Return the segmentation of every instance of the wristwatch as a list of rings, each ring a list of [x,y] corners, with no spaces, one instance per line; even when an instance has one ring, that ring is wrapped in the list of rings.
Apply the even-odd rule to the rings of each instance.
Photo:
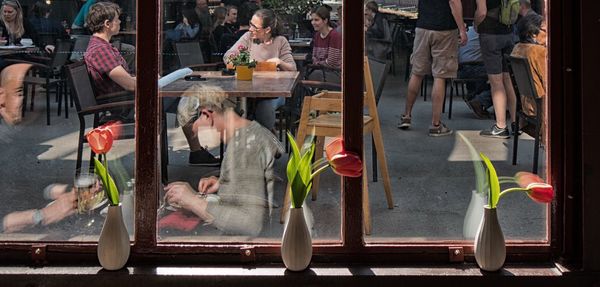
[[[33,224],[34,226],[40,224],[44,218],[44,217],[40,209],[36,209],[33,214],[32,217]]]

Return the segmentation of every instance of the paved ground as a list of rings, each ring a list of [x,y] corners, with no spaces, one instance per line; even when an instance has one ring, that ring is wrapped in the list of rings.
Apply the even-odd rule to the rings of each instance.
[[[397,130],[396,126],[406,98],[406,86],[403,75],[389,76],[379,106],[386,155],[391,175],[395,208],[391,210],[387,209],[382,182],[369,182],[371,209],[373,220],[373,233],[366,240],[393,240],[399,238],[411,240],[430,240],[463,239],[463,220],[475,185],[473,168],[466,146],[456,134],[463,133],[478,150],[490,156],[501,175],[511,175],[520,170],[531,170],[533,139],[522,137],[519,150],[519,165],[513,167],[509,161],[512,150],[512,140],[486,139],[478,135],[478,131],[494,124],[491,120],[477,120],[459,97],[455,97],[452,121],[442,116],[448,126],[456,131],[453,135],[439,138],[428,137],[427,133],[431,112],[431,102],[418,99],[413,114],[413,128],[408,131]],[[72,111],[70,120],[53,116],[51,126],[46,126],[43,97],[39,96],[35,111],[27,113],[24,123],[16,128],[0,124],[0,157],[4,166],[0,169],[1,215],[16,210],[42,207],[49,202],[42,197],[42,189],[52,182],[72,182],[75,162],[78,122]],[[546,208],[529,200],[522,194],[509,194],[499,204],[500,222],[508,239],[540,239],[546,236]],[[338,239],[340,235],[340,204],[339,177],[330,172],[325,172],[322,177],[318,200],[308,203],[314,218],[314,238],[319,239]],[[66,240],[70,239],[93,240],[100,230],[103,216],[96,214],[73,216],[60,223],[46,227],[36,227],[15,235],[0,235],[0,240],[23,239]],[[169,118],[170,163],[169,172],[172,180],[179,179],[197,181],[198,176],[218,172],[214,170],[187,166],[187,150],[179,128],[173,126],[174,118]],[[124,140],[117,143],[110,157],[119,158],[126,176],[133,175],[133,140]],[[161,240],[207,240],[218,234],[207,228],[200,228],[192,234],[172,231],[161,232]],[[280,208],[276,208],[262,235],[272,240],[278,240],[282,233],[282,226],[278,222]],[[278,174],[283,179],[286,160],[284,155],[277,163]],[[281,202],[285,182],[279,181],[277,187],[277,203]],[[370,155],[367,161],[369,175],[371,171]],[[117,163],[111,163],[111,168],[117,167]],[[366,153],[370,154],[370,143]],[[202,238],[188,235],[207,236]]]

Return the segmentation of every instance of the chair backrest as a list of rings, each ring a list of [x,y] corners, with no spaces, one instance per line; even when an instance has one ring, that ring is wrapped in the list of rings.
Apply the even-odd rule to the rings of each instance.
[[[201,48],[200,43],[196,41],[190,42],[175,42],[175,50],[177,54],[181,68],[205,63]]]
[[[79,112],[93,106],[97,105],[92,83],[89,76],[88,72],[87,67],[84,61],[82,61],[66,66],[66,70],[69,82],[70,87],[73,94],[75,95],[74,100],[76,107],[77,111]]]
[[[369,58],[368,61],[372,80],[374,91],[376,103],[378,104],[380,98],[383,90],[388,73],[390,65],[388,60],[384,61],[372,58]]]
[[[47,45],[55,45],[55,39],[59,38],[57,33],[42,32],[38,32],[38,36],[39,42],[41,42],[44,46]]]
[[[84,54],[87,49],[91,36],[85,35],[78,35],[75,39],[74,47],[73,47],[71,55],[69,60],[73,62],[79,61],[83,60]]]
[[[532,97],[534,100],[539,98],[536,91],[528,59],[520,57],[510,56],[510,65],[519,94],[523,96]]]
[[[69,60],[73,46],[73,42],[71,40],[67,40],[57,39],[55,47],[50,65],[54,70],[60,70],[66,63]]]

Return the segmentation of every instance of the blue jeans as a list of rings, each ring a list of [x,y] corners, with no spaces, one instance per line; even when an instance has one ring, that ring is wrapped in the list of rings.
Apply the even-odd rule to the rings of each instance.
[[[285,104],[285,98],[280,97],[273,99],[257,99],[255,108],[254,113],[254,119],[260,124],[266,128],[270,130],[274,128],[275,124],[275,110]]]

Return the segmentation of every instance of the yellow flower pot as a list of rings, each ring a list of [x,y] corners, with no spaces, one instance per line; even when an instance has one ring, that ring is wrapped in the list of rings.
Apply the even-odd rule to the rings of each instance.
[[[239,80],[251,81],[252,80],[253,72],[254,69],[247,66],[237,66],[236,69],[236,78]]]

